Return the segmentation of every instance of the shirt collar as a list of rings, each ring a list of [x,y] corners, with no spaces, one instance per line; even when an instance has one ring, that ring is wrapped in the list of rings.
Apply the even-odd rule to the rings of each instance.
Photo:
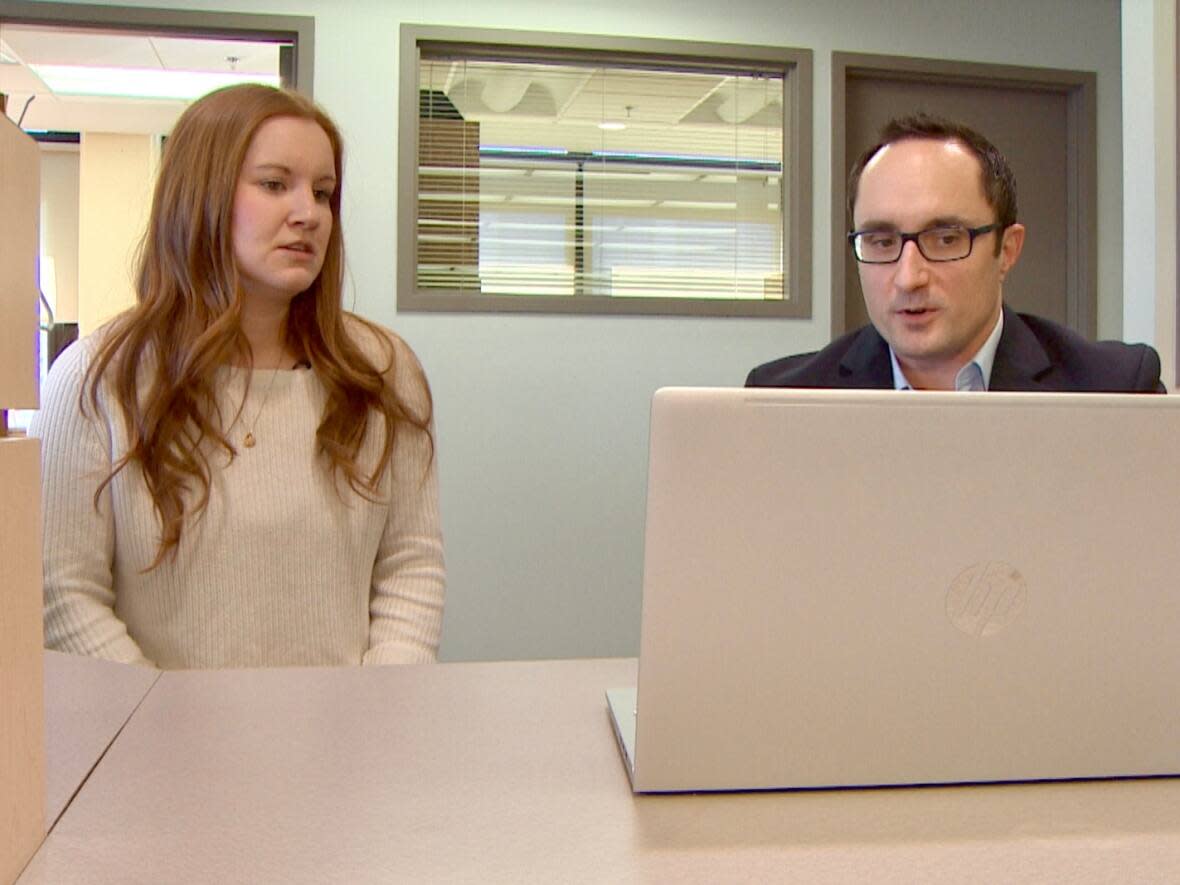
[[[1003,327],[1003,310],[1001,310],[991,333],[981,347],[968,363],[961,367],[955,378],[956,390],[973,389],[970,378],[978,372],[977,380],[982,379],[982,389],[987,390],[990,386],[990,379]],[[892,347],[889,350],[894,386],[898,390],[911,390],[912,387],[906,378]]]

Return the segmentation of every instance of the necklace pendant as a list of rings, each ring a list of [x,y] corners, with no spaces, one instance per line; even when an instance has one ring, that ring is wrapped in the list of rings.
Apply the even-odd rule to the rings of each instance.
[[[252,432],[248,432],[245,436],[243,441],[243,445],[247,448],[254,448],[256,440]]]

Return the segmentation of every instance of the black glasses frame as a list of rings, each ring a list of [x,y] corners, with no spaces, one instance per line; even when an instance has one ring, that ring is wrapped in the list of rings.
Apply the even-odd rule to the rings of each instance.
[[[847,237],[857,262],[869,264],[892,264],[900,260],[906,243],[912,241],[920,253],[927,261],[941,263],[962,260],[970,256],[973,250],[975,238],[1003,227],[998,222],[973,228],[963,228],[958,225],[940,225],[915,232],[895,232],[900,240],[897,256],[889,261],[876,261],[863,259],[857,246],[857,238],[865,234],[880,233],[880,230],[861,230],[849,232]],[[951,229],[959,228],[965,231],[969,237],[968,249],[964,255],[953,258],[933,258],[925,253],[919,237],[932,231]]]

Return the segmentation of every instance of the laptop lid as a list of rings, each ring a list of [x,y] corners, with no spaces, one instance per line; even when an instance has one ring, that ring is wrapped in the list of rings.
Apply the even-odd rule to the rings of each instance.
[[[1078,394],[965,394],[743,389],[663,389],[653,397],[639,674],[631,777],[635,791],[725,790],[1157,775],[1180,773],[1180,546],[1174,538],[1180,523],[1180,400],[1168,397]]]

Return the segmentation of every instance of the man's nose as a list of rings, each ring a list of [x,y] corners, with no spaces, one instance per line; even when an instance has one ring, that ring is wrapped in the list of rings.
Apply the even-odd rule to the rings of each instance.
[[[895,281],[899,287],[909,290],[920,288],[928,281],[929,262],[922,254],[915,240],[909,240],[903,246],[902,251],[897,263],[897,270],[895,276]]]

